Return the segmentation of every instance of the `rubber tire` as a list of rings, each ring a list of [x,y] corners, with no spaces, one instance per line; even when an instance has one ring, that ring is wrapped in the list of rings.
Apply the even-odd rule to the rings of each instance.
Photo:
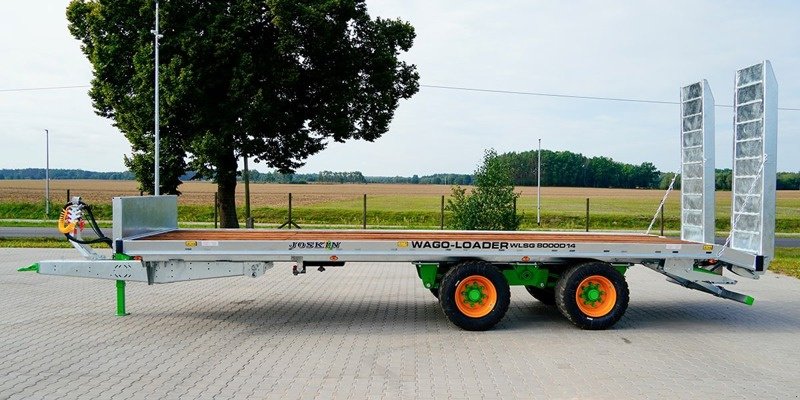
[[[550,306],[556,305],[555,294],[555,288],[542,288],[534,286],[525,286],[526,290],[536,299],[543,304]]]
[[[443,277],[439,289],[440,294],[439,299],[440,305],[444,313],[453,324],[465,330],[472,331],[482,331],[489,330],[502,320],[508,309],[510,301],[510,288],[504,275],[492,264],[481,261],[468,261],[451,268]],[[495,287],[497,298],[494,308],[485,316],[478,318],[469,317],[459,310],[455,300],[456,290],[461,280],[473,275],[479,275],[488,279]]]
[[[433,288],[429,289],[431,293],[432,293],[434,297],[438,299],[439,297],[439,288]]]
[[[558,281],[555,290],[556,304],[560,312],[572,323],[582,329],[593,330],[602,330],[613,326],[624,314],[627,309],[629,301],[629,289],[624,276],[608,264],[603,262],[595,261],[577,265],[568,270]],[[601,317],[593,318],[580,311],[576,299],[576,293],[581,282],[586,278],[593,275],[599,275],[609,279],[616,290],[617,301],[609,313]]]

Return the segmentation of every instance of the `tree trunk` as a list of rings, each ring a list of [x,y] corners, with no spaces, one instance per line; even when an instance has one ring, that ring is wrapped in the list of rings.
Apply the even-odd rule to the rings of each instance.
[[[229,154],[227,154],[220,159],[219,165],[217,165],[217,172],[218,198],[220,210],[220,228],[239,228],[235,200],[237,161],[232,149]]]

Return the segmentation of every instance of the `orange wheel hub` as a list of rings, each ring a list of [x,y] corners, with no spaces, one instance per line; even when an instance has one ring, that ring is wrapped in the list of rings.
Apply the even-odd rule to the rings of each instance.
[[[497,291],[493,283],[486,277],[479,275],[472,275],[460,281],[456,289],[455,294],[456,304],[460,312],[469,317],[474,318],[480,318],[489,314],[494,308],[497,301]]]
[[[586,278],[580,283],[576,292],[576,302],[578,307],[581,312],[590,317],[601,317],[610,313],[617,301],[617,295],[616,290],[612,282],[606,277],[599,275],[593,275]]]

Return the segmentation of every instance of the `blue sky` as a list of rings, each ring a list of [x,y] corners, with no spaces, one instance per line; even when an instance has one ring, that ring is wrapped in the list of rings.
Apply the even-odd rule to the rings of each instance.
[[[786,1],[745,2],[693,1],[475,1],[367,0],[371,15],[409,20],[417,30],[416,46],[402,58],[419,66],[422,84],[574,95],[677,101],[680,86],[707,78],[718,104],[732,104],[734,71],[765,59],[771,60],[780,86],[780,107],[800,108],[800,2]],[[470,173],[481,160],[483,149],[493,147],[499,152],[532,150],[541,137],[544,149],[577,151],[588,156],[604,155],[628,163],[652,162],[663,171],[675,171],[679,162],[679,106],[456,91],[424,87],[412,99],[402,102],[389,132],[374,143],[354,142],[333,145],[310,159],[300,172],[359,170],[368,175],[422,175],[437,172]],[[44,167],[44,128],[51,131],[51,167],[110,171],[123,170],[122,156],[130,151],[124,137],[106,120],[95,115],[85,88],[50,91],[0,92],[0,168]],[[66,29],[64,14],[67,1],[32,0],[0,3],[0,89],[87,85],[91,77],[91,67]],[[800,171],[800,111],[779,112],[778,171]],[[731,167],[732,109],[716,108],[717,167]],[[266,171],[262,164],[250,167]]]

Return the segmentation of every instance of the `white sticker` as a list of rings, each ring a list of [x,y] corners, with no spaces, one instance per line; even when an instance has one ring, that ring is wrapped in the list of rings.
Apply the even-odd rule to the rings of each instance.
[[[200,244],[201,246],[206,247],[214,247],[219,246],[219,242],[217,241],[201,241]]]

